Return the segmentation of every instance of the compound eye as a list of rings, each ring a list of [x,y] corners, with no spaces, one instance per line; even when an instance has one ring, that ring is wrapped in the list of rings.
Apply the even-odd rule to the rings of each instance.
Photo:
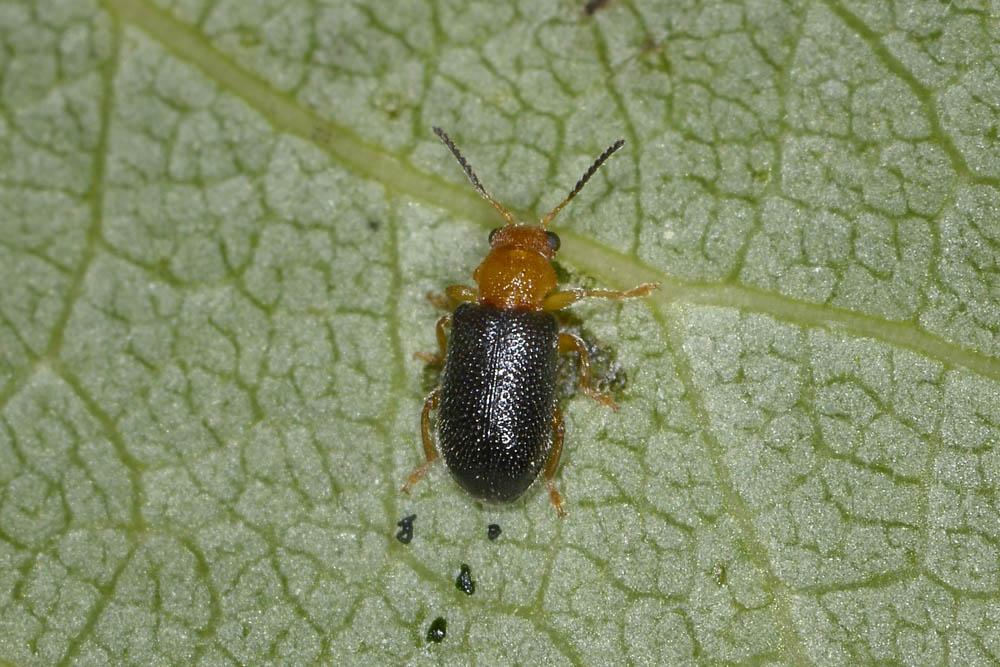
[[[560,239],[556,233],[550,231],[546,231],[546,237],[548,244],[553,251],[558,251],[560,244]]]
[[[489,234],[488,238],[488,242],[491,246],[493,242],[496,235],[500,230],[501,228],[497,227],[499,228],[494,228]]]

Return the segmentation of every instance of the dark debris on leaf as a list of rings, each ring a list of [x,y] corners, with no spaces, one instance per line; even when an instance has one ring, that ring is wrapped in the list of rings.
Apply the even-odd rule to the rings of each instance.
[[[589,0],[584,7],[584,12],[588,15],[593,15],[599,10],[603,8],[608,4],[609,0]]]
[[[416,518],[416,514],[412,514],[400,520],[396,524],[400,529],[395,536],[398,541],[404,544],[409,544],[413,537],[413,522]]]
[[[468,595],[473,595],[475,591],[475,583],[471,578],[471,572],[469,566],[463,563],[461,566],[461,571],[455,582],[456,588]]]
[[[497,524],[493,523],[488,525],[488,531],[487,533],[488,539],[492,541],[497,539],[501,533],[501,527]]]
[[[445,618],[441,617],[438,617],[433,620],[427,632],[426,637],[427,641],[430,642],[439,643],[445,639],[446,634],[447,622]]]

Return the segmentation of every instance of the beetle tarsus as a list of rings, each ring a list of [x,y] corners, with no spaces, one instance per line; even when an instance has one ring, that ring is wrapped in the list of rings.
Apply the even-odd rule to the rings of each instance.
[[[442,295],[429,291],[425,294],[425,298],[433,305],[437,308],[444,310],[450,310],[451,306],[446,297]]]
[[[409,474],[407,481],[401,489],[402,492],[409,494],[410,488],[416,484],[424,475],[429,467],[434,461],[432,460],[427,460],[420,466]]]
[[[604,406],[616,411],[618,410],[618,405],[611,396],[597,392],[596,390],[589,386],[585,386],[581,388],[587,396]]]
[[[548,489],[550,500],[554,507],[559,517],[565,517],[567,514],[563,506],[563,500],[553,480],[549,478],[546,478],[546,484]]]

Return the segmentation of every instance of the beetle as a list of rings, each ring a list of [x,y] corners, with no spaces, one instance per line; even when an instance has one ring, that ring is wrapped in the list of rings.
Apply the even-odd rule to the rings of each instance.
[[[444,131],[434,126],[433,131],[449,149],[478,193],[498,211],[507,224],[489,232],[490,251],[472,274],[477,288],[460,285],[447,286],[444,298],[428,293],[428,299],[445,310],[458,303],[454,311],[441,317],[436,326],[439,353],[415,355],[430,364],[445,363],[439,384],[425,399],[421,415],[421,431],[425,462],[410,474],[402,490],[407,493],[438,457],[429,414],[437,410],[436,422],[440,451],[453,477],[471,496],[495,503],[510,503],[520,497],[543,471],[552,504],[560,516],[565,516],[562,498],[553,480],[562,450],[565,430],[562,414],[555,402],[557,353],[574,351],[579,357],[581,391],[603,405],[616,409],[613,399],[592,388],[589,357],[582,339],[568,332],[560,332],[554,313],[586,297],[620,300],[646,296],[660,284],[647,282],[625,291],[573,288],[559,291],[552,261],[560,245],[560,237],[547,229],[552,220],[572,200],[606,160],[625,144],[618,139],[595,160],[565,199],[535,225],[522,225],[485,190],[463,155]]]

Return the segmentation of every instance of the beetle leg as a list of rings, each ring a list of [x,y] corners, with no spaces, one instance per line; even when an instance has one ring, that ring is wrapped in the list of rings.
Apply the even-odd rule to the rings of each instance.
[[[460,303],[465,301],[474,302],[478,299],[477,291],[473,288],[462,285],[452,285],[447,287],[443,296],[432,292],[426,292],[425,297],[432,305],[443,310],[452,310],[454,303]]]
[[[428,364],[439,364],[443,362],[445,358],[447,349],[447,336],[444,329],[451,326],[451,314],[440,317],[437,323],[436,328],[437,341],[439,346],[439,352],[436,354],[430,354],[419,352],[414,352],[414,358],[419,359]]]
[[[473,288],[462,285],[450,285],[445,291],[447,298],[454,302],[475,302],[478,298],[477,291]]]
[[[617,405],[610,396],[597,392],[591,385],[590,360],[584,342],[578,336],[565,332],[560,332],[558,339],[558,347],[561,352],[575,350],[579,357],[580,369],[580,388],[592,399],[617,411]]]
[[[438,458],[438,452],[434,444],[429,415],[430,411],[437,409],[439,400],[440,387],[436,388],[426,397],[421,415],[421,429],[423,445],[426,460],[423,464],[414,470],[409,476],[401,491],[409,494],[409,488],[418,482],[432,463]]]
[[[552,447],[545,467],[543,472],[545,477],[550,499],[560,517],[564,517],[566,513],[563,507],[563,500],[553,480],[559,461],[563,445],[565,429],[561,412],[557,406],[553,412],[552,425]]]
[[[425,297],[431,304],[440,309],[445,310],[450,310],[450,305],[446,297],[429,291],[425,295]]]
[[[646,296],[659,287],[659,283],[644,283],[628,290],[619,291],[604,289],[590,289],[576,288],[552,293],[545,298],[542,303],[542,310],[547,311],[559,310],[565,308],[582,299],[590,297],[620,300]]]
[[[438,320],[436,327],[436,335],[439,348],[439,353],[435,357],[437,362],[439,363],[443,361],[445,357],[447,349],[447,336],[445,332],[445,327],[450,327],[452,318],[449,313]]]

